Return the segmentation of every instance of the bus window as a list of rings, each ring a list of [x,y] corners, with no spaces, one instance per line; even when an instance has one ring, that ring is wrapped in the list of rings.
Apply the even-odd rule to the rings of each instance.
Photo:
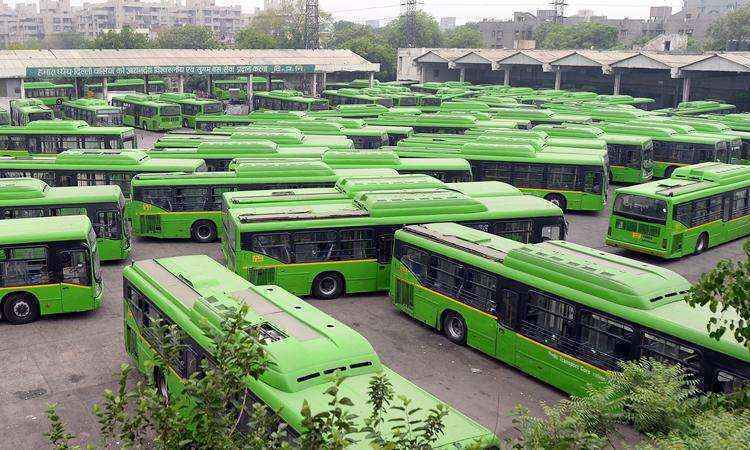
[[[43,246],[35,247],[23,247],[6,249],[4,252],[0,251],[0,259],[4,258],[0,263],[0,286],[6,287],[28,285],[45,284],[51,282],[51,277],[48,268],[48,257],[47,248]]]
[[[569,304],[536,291],[529,291],[525,314],[522,321],[522,332],[531,338],[546,345],[558,346],[561,340],[570,336],[574,331],[575,327],[574,318],[575,308]]]
[[[563,235],[562,228],[560,224],[556,224],[554,225],[546,225],[542,227],[541,234],[542,241],[554,240],[558,240],[563,239]]]
[[[733,392],[736,392],[746,387],[750,384],[750,380],[741,377],[735,374],[725,370],[718,370],[716,374],[716,382],[713,390],[722,393],[729,394]]]
[[[532,220],[518,220],[512,221],[508,221],[500,221],[494,224],[494,231],[492,234],[514,240],[519,242],[526,243],[532,242]]]
[[[333,259],[337,238],[337,232],[332,229],[327,231],[308,231],[294,233],[293,238],[293,246],[294,258],[296,262],[307,262],[328,261]]]
[[[98,211],[92,225],[97,236],[101,238],[112,239],[119,239],[121,236],[121,221],[119,212],[115,210],[108,210],[106,211]]]
[[[86,286],[91,284],[88,258],[87,251],[83,249],[77,249],[60,252],[59,258],[61,262],[62,270],[62,282],[65,283]]]
[[[291,256],[289,251],[290,237],[288,233],[270,233],[268,234],[261,234],[252,236],[251,241],[251,251],[267,256],[285,263],[291,263]],[[243,241],[243,247],[245,244]]]
[[[597,365],[613,369],[618,367],[618,361],[629,359],[631,354],[631,343],[634,332],[633,327],[621,322],[590,311],[582,311],[580,319],[581,328],[580,335],[582,358]]]
[[[670,339],[646,332],[643,337],[640,350],[640,357],[650,357],[668,364],[680,364],[684,366],[686,370],[694,374],[700,373],[701,369],[701,354],[694,348],[674,341]]]

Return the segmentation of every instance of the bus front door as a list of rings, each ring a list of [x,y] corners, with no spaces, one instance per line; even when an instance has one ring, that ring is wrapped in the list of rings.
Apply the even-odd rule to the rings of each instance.
[[[91,309],[92,295],[88,252],[83,249],[62,250],[59,254],[59,260],[61,271],[61,299],[63,312],[70,312],[81,311]]]
[[[390,286],[390,263],[392,254],[393,238],[393,231],[386,231],[378,236],[377,241],[377,249],[378,271],[376,281],[376,290],[388,290]]]
[[[496,293],[499,297],[497,304],[497,336],[495,340],[495,349],[494,356],[504,362],[512,365],[516,365],[516,334],[513,330],[517,314],[517,309],[519,302],[519,294],[513,290],[507,289],[503,289]]]

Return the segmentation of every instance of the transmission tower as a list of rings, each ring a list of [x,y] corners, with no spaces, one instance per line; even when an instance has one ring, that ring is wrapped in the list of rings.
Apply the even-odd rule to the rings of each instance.
[[[319,11],[318,0],[306,0],[304,31],[304,43],[306,49],[319,49]]]
[[[401,0],[402,13],[405,18],[406,47],[411,48],[416,46],[417,32],[416,17],[419,7],[422,2],[418,0]]]
[[[568,5],[567,0],[551,0],[550,5],[554,11],[554,23],[562,23],[565,16],[565,10]]]

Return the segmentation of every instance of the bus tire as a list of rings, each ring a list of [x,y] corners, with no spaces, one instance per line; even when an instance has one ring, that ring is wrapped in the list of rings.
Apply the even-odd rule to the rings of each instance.
[[[215,225],[212,221],[206,220],[201,220],[195,222],[191,227],[191,236],[194,241],[201,243],[209,243],[215,241],[217,237],[217,230]]]
[[[344,293],[344,278],[337,272],[324,272],[315,277],[312,286],[312,293],[315,298],[326,300],[336,299]]]
[[[704,232],[700,234],[696,243],[694,254],[700,254],[704,252],[708,247],[709,243],[709,238],[708,233]]]
[[[674,166],[670,166],[666,168],[664,174],[664,178],[671,178],[672,173],[675,171],[676,167]]]
[[[552,193],[554,194],[549,194],[544,197],[544,198],[557,206],[562,210],[565,212],[567,206],[567,202],[564,196],[559,194],[556,194]]]
[[[169,404],[169,392],[168,385],[165,374],[164,374],[162,368],[156,367],[153,374],[154,384],[158,392],[166,403]]]
[[[463,345],[466,343],[467,333],[467,326],[462,316],[454,311],[446,311],[443,315],[442,324],[443,332],[447,339],[456,344]]]
[[[32,294],[17,292],[19,293],[12,293],[6,296],[2,303],[3,315],[10,324],[26,324],[38,320],[40,313],[37,299]]]

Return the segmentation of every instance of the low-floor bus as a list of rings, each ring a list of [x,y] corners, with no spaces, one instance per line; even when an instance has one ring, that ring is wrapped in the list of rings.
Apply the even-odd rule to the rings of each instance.
[[[139,128],[150,131],[163,131],[182,127],[182,119],[180,106],[174,103],[161,101],[154,97],[148,95],[136,94],[125,94],[113,96],[111,104],[122,109],[123,113],[123,123],[126,125]]]
[[[69,121],[39,120],[23,126],[0,127],[0,156],[17,155],[24,155],[40,153],[53,154],[72,149],[134,149],[137,144],[136,136],[132,127],[93,127],[82,121]]]
[[[253,98],[253,105],[254,109],[261,109],[285,111],[315,111],[328,109],[329,105],[329,100],[310,97],[306,97],[301,91],[287,90],[273,90],[271,91],[254,93]]]
[[[24,83],[23,88],[26,98],[37,98],[42,100],[45,105],[52,106],[59,106],[65,101],[75,98],[76,94],[75,85],[68,83],[64,83],[60,84],[47,81],[39,81],[35,82],[28,82]]]
[[[33,121],[46,120],[50,121],[55,119],[55,114],[53,109],[43,103],[41,99],[33,98],[28,99],[14,99],[10,101],[10,105],[11,125],[18,126],[23,126]]]
[[[216,100],[204,98],[197,98],[195,94],[191,93],[164,93],[159,96],[159,100],[179,105],[182,118],[182,126],[188,128],[195,128],[196,124],[195,120],[198,116],[217,115],[222,115],[224,111],[222,103]]]
[[[112,106],[102,99],[78,99],[63,103],[62,108],[62,117],[65,119],[86,121],[90,126],[123,126],[123,116],[121,108]]]

